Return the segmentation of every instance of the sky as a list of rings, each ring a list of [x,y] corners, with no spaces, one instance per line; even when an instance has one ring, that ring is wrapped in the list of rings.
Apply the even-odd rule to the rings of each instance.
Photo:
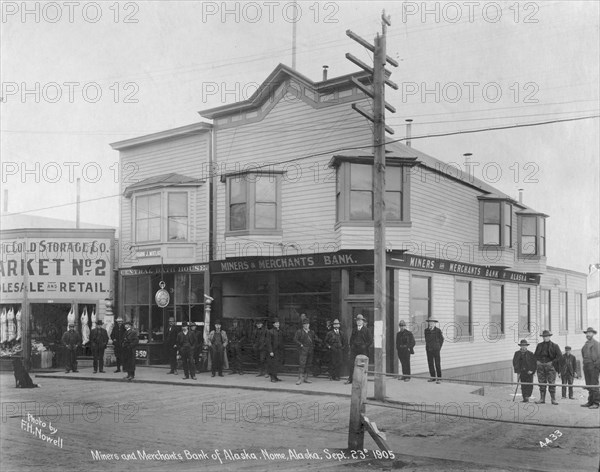
[[[386,98],[398,111],[385,117],[388,125],[396,130],[395,138],[405,137],[405,119],[413,119],[413,147],[465,170],[463,154],[470,153],[476,176],[515,198],[523,188],[523,203],[549,216],[547,224],[548,265],[586,272],[589,264],[600,262],[600,149],[599,134],[600,66],[599,1],[477,2],[302,2],[198,2],[194,1],[80,2],[3,2],[0,37],[0,76],[2,102],[0,106],[0,148],[2,192],[0,199],[9,212],[75,220],[76,178],[81,178],[81,221],[118,226],[119,180],[124,177],[110,143],[201,121],[198,111],[246,99],[280,62],[292,66],[292,35],[296,24],[296,70],[315,81],[321,80],[323,65],[329,65],[329,78],[358,70],[345,56],[348,51],[366,63],[373,63],[369,52],[345,35],[348,28],[370,42],[381,29],[381,13],[384,8],[392,23],[387,32],[387,54],[399,62],[391,77],[400,90],[386,90]]]

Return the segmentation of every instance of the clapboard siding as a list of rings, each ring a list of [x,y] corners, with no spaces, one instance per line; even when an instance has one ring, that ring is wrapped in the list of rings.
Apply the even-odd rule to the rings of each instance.
[[[367,154],[371,152],[372,134],[365,120],[352,110],[348,104],[339,104],[317,110],[302,101],[294,100],[280,100],[262,121],[221,130],[216,127],[216,158],[220,172],[235,172],[243,169],[251,170],[253,166],[264,166],[263,169],[286,170],[281,180],[282,229],[283,235],[276,238],[254,235],[239,237],[227,237],[226,255],[230,257],[243,254],[235,254],[236,247],[247,252],[244,243],[256,248],[256,243],[261,244],[272,255],[281,255],[284,248],[292,244],[302,253],[327,252],[341,248],[337,233],[334,228],[336,218],[335,195],[336,188],[335,171],[326,166],[337,149],[365,145]],[[226,223],[226,183],[218,181],[217,186],[217,244],[222,248]],[[287,163],[291,159],[299,160]]]
[[[136,264],[128,256],[128,249],[135,238],[133,232],[133,199],[122,196],[128,186],[148,178],[163,174],[176,173],[198,179],[205,178],[209,160],[210,146],[210,133],[204,132],[147,143],[120,150],[120,161],[122,177],[120,182],[121,198],[120,224],[121,234],[121,252],[119,267],[129,267]],[[196,244],[194,260],[189,263],[204,262],[208,259],[208,235],[209,201],[208,196],[209,188],[208,183],[204,183],[199,186],[190,189],[188,205],[189,211],[189,241]]]

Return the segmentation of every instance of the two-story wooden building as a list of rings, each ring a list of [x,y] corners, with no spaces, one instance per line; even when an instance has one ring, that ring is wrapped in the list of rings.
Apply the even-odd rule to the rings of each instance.
[[[176,300],[167,313],[156,312],[152,299],[162,268],[184,264],[172,254],[183,254],[193,266],[210,267],[210,295],[214,297],[213,312],[228,328],[231,318],[240,318],[250,337],[254,319],[278,317],[289,340],[298,326],[301,312],[309,315],[318,334],[324,335],[326,321],[339,317],[347,336],[358,312],[373,320],[373,244],[372,131],[369,123],[351,108],[352,102],[368,107],[367,98],[351,81],[352,76],[366,83],[363,72],[315,82],[284,65],[279,65],[249,99],[200,112],[213,123],[194,125],[112,145],[121,152],[122,166],[135,165],[139,182],[122,185],[122,240],[132,240],[133,263],[120,259],[122,307],[126,316],[144,316],[152,330],[168,313],[183,314]],[[394,340],[399,320],[404,319],[417,338],[414,373],[427,372],[423,338],[424,321],[431,316],[438,320],[446,338],[441,358],[445,376],[480,378],[510,378],[510,360],[521,337],[537,343],[541,329],[552,329],[560,346],[570,343],[576,350],[584,340],[586,275],[546,266],[546,215],[530,208],[493,187],[411,147],[395,142],[387,145],[386,172],[387,308],[386,364],[389,372],[398,372]],[[170,195],[184,189],[188,205],[171,206]],[[179,240],[174,226],[186,224],[188,229]],[[190,278],[188,288],[200,286]]]
[[[179,324],[182,320],[204,323],[204,294],[208,292],[209,230],[209,184],[204,177],[211,157],[211,125],[200,123],[113,143],[112,148],[120,152],[121,192],[120,218],[121,246],[119,261],[119,299],[118,314],[133,323],[140,334],[141,345],[137,354],[153,364],[163,359],[163,331],[172,315]],[[154,297],[161,287],[169,294],[160,307]]]

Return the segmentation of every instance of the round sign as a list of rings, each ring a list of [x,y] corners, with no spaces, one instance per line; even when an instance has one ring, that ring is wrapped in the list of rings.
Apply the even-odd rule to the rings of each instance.
[[[162,281],[158,284],[161,288],[156,292],[155,296],[155,300],[158,306],[162,308],[166,307],[169,303],[170,299],[170,296],[168,291],[164,289],[165,285],[166,284]]]

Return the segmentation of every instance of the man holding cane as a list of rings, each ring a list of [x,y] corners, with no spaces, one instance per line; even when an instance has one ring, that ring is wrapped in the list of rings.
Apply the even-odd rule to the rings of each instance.
[[[536,370],[536,360],[534,354],[528,350],[529,343],[523,338],[518,345],[520,346],[520,350],[515,352],[513,359],[513,366],[514,370],[518,375],[518,382],[521,382],[521,389],[523,398],[522,402],[528,402],[533,390],[533,385],[523,385],[523,383],[530,384],[533,382],[533,375]]]

